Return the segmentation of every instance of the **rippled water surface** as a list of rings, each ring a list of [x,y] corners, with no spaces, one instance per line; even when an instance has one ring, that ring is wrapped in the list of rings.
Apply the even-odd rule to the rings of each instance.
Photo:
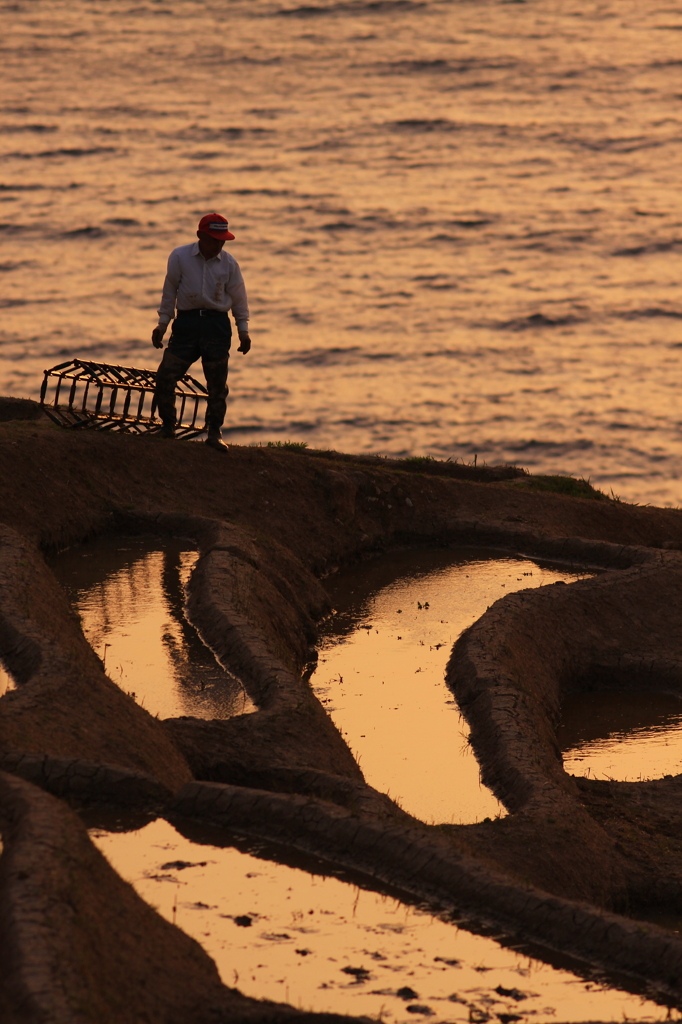
[[[215,207],[226,214],[238,238],[230,246],[243,267],[251,295],[254,352],[234,357],[229,426],[238,442],[291,438],[338,449],[516,461],[538,471],[576,472],[628,499],[677,505],[682,499],[682,437],[677,399],[682,359],[681,41],[682,5],[672,2],[538,0],[233,0],[228,4],[199,0],[18,0],[0,10],[0,206],[2,304],[0,392],[36,396],[42,369],[76,355],[131,365],[156,366],[149,343],[168,250],[192,239],[198,216]]]

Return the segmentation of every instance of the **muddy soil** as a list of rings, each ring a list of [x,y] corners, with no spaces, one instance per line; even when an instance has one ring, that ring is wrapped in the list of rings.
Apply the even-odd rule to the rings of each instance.
[[[82,971],[94,923],[87,914],[73,920],[79,941],[42,940],[32,971],[20,967],[35,941],[13,912],[22,872],[32,873],[32,898],[42,914],[55,899],[68,915],[73,884],[95,864],[74,818],[62,804],[120,803],[205,821],[302,849],[395,886],[427,903],[561,951],[647,987],[659,998],[682,1005],[682,940],[661,928],[632,923],[618,913],[661,905],[682,909],[682,822],[675,779],[637,785],[574,780],[563,771],[555,733],[563,695],[601,677],[610,686],[644,687],[664,677],[669,688],[682,688],[682,636],[676,614],[682,577],[682,512],[522,490],[500,473],[453,467],[416,472],[394,463],[265,448],[234,447],[222,455],[198,443],[60,430],[44,420],[0,422],[0,656],[18,684],[0,700],[0,765],[4,770],[1,806],[0,948],[15,951],[2,981],[15,1019],[40,1021],[55,982],[50,962],[66,956],[65,979]],[[610,569],[600,577],[501,599],[456,643],[448,678],[472,729],[472,740],[487,782],[512,813],[502,820],[468,826],[428,827],[366,784],[352,754],[306,681],[318,621],[330,610],[321,577],[393,545],[492,543],[501,550]],[[225,721],[155,719],[108,679],[42,556],[101,533],[123,530],[191,537],[201,552],[189,589],[189,614],[222,662],[241,678],[259,712]],[[265,1006],[207,980],[205,960],[187,957],[181,972],[194,1020],[282,1020],[307,1015],[272,1004]],[[91,992],[108,992],[110,963],[139,962],[149,910],[127,899],[125,926],[137,939],[124,948],[104,935],[87,967]],[[43,807],[74,840],[66,886],[48,854],[36,865],[22,835]],[[135,990],[156,992],[164,1007],[132,1019],[176,1020],[176,1012],[161,991],[186,938],[164,924],[167,967],[140,967]],[[74,1010],[67,996],[61,1021],[125,1021],[93,997]],[[120,900],[118,877],[98,868],[96,902],[103,915]]]

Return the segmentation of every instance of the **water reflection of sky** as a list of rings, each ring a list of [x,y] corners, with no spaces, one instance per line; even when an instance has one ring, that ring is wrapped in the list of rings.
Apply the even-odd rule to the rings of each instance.
[[[557,1021],[664,1021],[668,1011],[647,1000],[581,978],[499,945],[493,939],[472,934],[397,901],[340,880],[260,858],[229,846],[221,847],[216,833],[201,839],[199,825],[190,827],[191,841],[161,819],[135,832],[112,833],[96,828],[92,837],[119,873],[164,916],[198,940],[218,965],[223,981],[250,996],[284,1002],[318,1011],[368,1015],[395,1024],[426,1019],[441,1022],[515,1021],[542,1024]]]
[[[499,552],[458,549],[395,552],[331,577],[327,582],[337,613],[325,628],[312,685],[352,749],[369,783],[397,800],[405,810],[427,821],[466,823],[506,813],[503,807],[480,781],[479,768],[468,742],[469,729],[443,679],[453,644],[462,631],[476,621],[494,601],[511,592],[579,578],[585,574],[539,564],[526,559],[500,556]]]
[[[136,701],[152,714],[163,718],[189,715],[201,718],[223,718],[255,709],[239,682],[222,668],[184,615],[184,587],[198,555],[180,542],[155,538],[105,537],[65,551],[51,560],[51,567],[67,591],[78,614],[86,638],[104,662],[109,677],[127,692],[135,694]]]
[[[326,580],[337,613],[323,625],[318,666],[312,678],[313,689],[342,732],[370,784],[397,799],[406,810],[427,821],[472,822],[506,813],[503,807],[480,782],[479,769],[468,742],[468,727],[443,679],[454,640],[497,599],[516,590],[579,578],[582,574],[488,551],[440,550],[395,551]],[[198,555],[181,541],[133,537],[105,537],[56,555],[50,563],[79,613],[86,638],[104,662],[109,676],[151,713],[167,718],[185,714],[203,718],[223,718],[255,710],[239,681],[221,667],[184,614],[184,588]],[[564,699],[557,737],[569,774],[634,781],[682,774],[682,700],[675,694],[628,690],[570,694]],[[16,686],[11,676],[0,664],[0,696]]]
[[[557,739],[562,750],[565,770],[573,775],[633,782],[682,774],[682,698],[672,693],[643,691],[619,690],[573,694],[562,705],[562,721],[557,731]]]
[[[15,688],[14,680],[0,662],[0,697],[7,692]]]

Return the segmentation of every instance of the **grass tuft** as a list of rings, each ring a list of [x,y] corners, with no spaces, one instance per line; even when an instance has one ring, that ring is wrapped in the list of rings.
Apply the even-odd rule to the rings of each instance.
[[[561,494],[572,497],[578,497],[601,501],[617,501],[621,500],[612,492],[610,496],[594,487],[587,478],[578,478],[556,474],[557,475],[530,475],[509,483],[508,486],[512,486],[526,490],[541,491]]]
[[[267,441],[267,448],[277,448],[296,451],[302,451],[308,448],[307,442],[300,442],[287,440],[285,441]]]
[[[434,457],[430,455],[425,455],[421,456],[413,456],[407,457],[402,460],[406,463],[415,465],[432,463],[436,461]]]

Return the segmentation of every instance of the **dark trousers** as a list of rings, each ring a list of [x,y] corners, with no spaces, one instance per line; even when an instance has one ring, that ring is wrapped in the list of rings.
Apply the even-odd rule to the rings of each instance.
[[[208,391],[206,424],[209,430],[219,430],[224,420],[226,411],[228,363],[231,340],[231,324],[226,313],[193,310],[179,313],[173,324],[171,338],[157,371],[155,392],[158,412],[165,426],[176,426],[175,390],[177,383],[195,361],[201,358]]]

